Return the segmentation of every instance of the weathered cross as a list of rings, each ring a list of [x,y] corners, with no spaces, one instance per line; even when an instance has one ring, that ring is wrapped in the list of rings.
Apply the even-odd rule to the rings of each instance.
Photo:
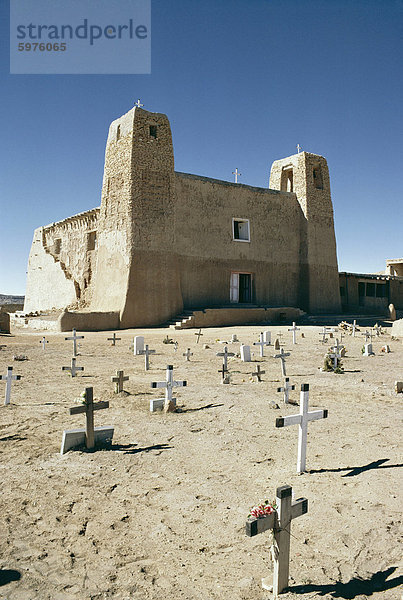
[[[0,376],[0,380],[6,381],[5,398],[5,405],[10,405],[12,379],[13,380],[20,380],[22,376],[20,375],[12,375],[13,368],[8,366],[7,371],[7,375],[2,375]]]
[[[156,351],[148,348],[150,347],[146,343],[145,348],[146,349],[139,351],[139,352],[140,355],[144,355],[145,359],[145,371],[148,371],[149,369],[149,358],[151,354],[155,354]]]
[[[94,448],[95,444],[94,435],[94,411],[109,408],[109,401],[101,401],[94,404],[93,399],[93,388],[88,386],[85,390],[85,403],[81,406],[73,407],[69,409],[70,415],[85,413],[86,417],[86,423],[85,440],[87,449]]]
[[[272,344],[268,341],[264,341],[264,335],[262,331],[259,336],[260,340],[259,342],[254,342],[253,345],[255,345],[259,346],[260,356],[260,357],[264,357],[264,346],[270,345]]]
[[[329,358],[333,359],[333,367],[335,370],[338,366],[338,361],[341,360],[342,356],[341,354],[341,350],[339,346],[339,341],[336,337],[336,345],[335,345],[331,347],[332,353],[328,354]]]
[[[239,176],[243,175],[238,171],[238,168],[236,168],[234,172],[231,173],[234,174],[235,178],[235,183],[238,183],[238,176]]]
[[[166,371],[166,382],[152,382],[151,385],[152,388],[165,388],[165,397],[163,406],[166,413],[175,410],[176,399],[172,398],[172,393],[173,387],[184,387],[187,385],[187,381],[173,381],[173,366],[168,364]],[[154,401],[154,405],[157,402],[159,401]]]
[[[283,392],[283,395],[284,403],[289,403],[289,392],[295,390],[295,385],[290,385],[289,382],[289,377],[285,377],[284,386],[282,387],[277,388],[277,392]]]
[[[299,154],[302,149],[302,148],[299,143],[296,145],[298,154]]]
[[[70,340],[74,341],[73,342],[73,356],[76,357],[77,355],[77,340],[80,339],[84,339],[84,336],[77,336],[76,329],[73,329],[72,332],[72,336],[70,337],[65,337],[65,341]]]
[[[300,401],[300,412],[299,414],[282,417],[276,419],[276,427],[282,427],[299,424],[298,456],[297,463],[297,473],[303,473],[306,469],[306,454],[307,438],[308,422],[328,417],[328,410],[317,410],[308,412],[309,394],[309,384],[301,384]]]
[[[129,376],[124,376],[124,372],[123,370],[119,370],[117,371],[116,372],[116,376],[112,376],[111,379],[112,382],[115,383],[115,393],[119,393],[123,391],[123,384],[124,382],[129,380]]]
[[[190,357],[194,355],[193,354],[190,350],[190,348],[187,348],[187,351],[182,355],[186,357],[186,361],[190,362]]]
[[[70,371],[71,375],[71,377],[75,377],[77,372],[79,371],[83,371],[84,369],[84,367],[80,367],[76,366],[76,358],[74,357],[72,357],[71,362],[71,367],[62,367],[62,370],[65,371]]]
[[[297,323],[293,322],[292,327],[288,329],[288,331],[292,331],[293,340],[293,344],[296,344],[296,331],[298,331],[301,329],[297,327],[296,328],[296,324]]]
[[[323,326],[323,330],[319,333],[322,337],[321,342],[324,343],[327,341],[327,334],[331,332],[332,333],[335,331],[334,328],[330,328],[325,326]]]
[[[224,357],[223,358],[223,365],[225,369],[225,371],[227,371],[228,363],[228,357],[232,357],[236,355],[234,354],[236,353],[228,352],[228,347],[226,346],[224,346],[224,351],[216,354],[216,356]]]
[[[368,340],[372,343],[373,334],[372,329],[370,331],[366,330],[363,334],[365,338],[365,343],[368,343]]]
[[[145,106],[142,104],[141,103],[139,98],[136,103],[133,105],[138,108]]]
[[[116,338],[116,334],[114,331],[112,338],[107,338],[107,341],[112,341],[112,344],[110,345],[114,346],[116,345],[116,341],[120,341],[122,339],[117,337]]]
[[[44,350],[46,349],[46,345],[48,342],[44,336],[42,339],[42,340],[39,341],[40,344],[42,344],[43,351]]]
[[[261,375],[265,374],[265,371],[262,371],[260,367],[260,365],[259,363],[256,367],[256,371],[251,373],[252,378],[253,377],[256,377],[258,382],[261,382]]]
[[[290,353],[288,353],[284,352],[284,348],[281,348],[280,353],[275,355],[274,354],[274,358],[278,358],[281,360],[281,364],[282,376],[285,377],[286,375],[286,370],[285,361],[286,357],[290,356]]]
[[[198,332],[194,334],[197,336],[198,336],[197,339],[197,343],[199,343],[199,340],[202,335],[203,337],[203,334],[201,332],[201,327]]]
[[[285,485],[277,488],[276,493],[276,503],[277,507],[272,513],[262,517],[249,517],[246,522],[246,535],[252,537],[271,529],[273,533],[272,557],[274,562],[273,585],[271,586],[268,578],[262,578],[262,587],[267,590],[273,591],[273,597],[277,598],[282,591],[288,587],[289,572],[289,568],[291,525],[292,520],[307,513],[308,511],[308,500],[304,498],[300,498],[292,502],[292,486]]]

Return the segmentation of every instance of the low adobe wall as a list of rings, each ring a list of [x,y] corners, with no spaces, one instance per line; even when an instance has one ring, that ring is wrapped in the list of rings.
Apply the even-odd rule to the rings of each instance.
[[[4,312],[0,310],[0,332],[5,333],[10,333],[10,316],[8,312]]]
[[[261,323],[282,323],[295,321],[303,316],[305,313],[298,308],[286,307],[279,307],[275,308],[230,308],[195,310],[191,318],[185,321],[180,327],[176,327],[177,329],[200,328]]]
[[[57,329],[62,332],[70,331],[74,328],[80,331],[97,331],[119,329],[120,325],[119,312],[73,312],[65,311],[58,317]]]

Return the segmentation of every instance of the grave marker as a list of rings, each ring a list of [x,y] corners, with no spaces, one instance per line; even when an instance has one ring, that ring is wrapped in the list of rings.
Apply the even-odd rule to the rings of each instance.
[[[226,346],[224,346],[224,348],[223,352],[217,353],[216,356],[223,357],[223,363],[225,370],[226,371],[227,371],[228,365],[228,357],[232,357],[236,355],[234,354],[236,353],[228,352],[228,347]]]
[[[129,376],[124,376],[124,372],[123,370],[119,370],[117,371],[116,372],[116,376],[112,376],[111,379],[112,382],[115,383],[115,393],[119,393],[123,391],[123,384],[124,382],[129,380]]]
[[[63,435],[61,449],[62,455],[70,449],[82,445],[84,441],[87,449],[93,449],[96,443],[103,443],[107,441],[111,441],[114,433],[114,427],[94,427],[94,411],[109,408],[109,401],[104,401],[93,403],[93,387],[85,388],[84,403],[82,406],[76,406],[69,409],[70,415],[85,413],[86,417],[86,429],[64,430]]]
[[[149,358],[151,354],[155,354],[156,351],[148,348],[150,347],[146,344],[145,346],[145,350],[140,351],[139,354],[144,355],[145,357],[145,371],[148,371],[149,369]]]
[[[263,332],[263,340],[268,344],[266,345],[271,345],[271,332],[267,330]]]
[[[335,329],[334,328],[330,328],[326,326],[323,326],[323,330],[320,332],[319,333],[322,337],[322,339],[320,340],[322,343],[326,343],[327,341],[327,334],[334,333],[335,331]]]
[[[44,336],[39,342],[39,343],[42,344],[43,351],[44,350],[46,349],[46,345],[48,342]]]
[[[239,343],[239,341],[237,337],[237,334],[232,334],[231,339],[231,343]]]
[[[260,365],[259,363],[256,367],[256,371],[251,373],[252,378],[253,377],[256,377],[258,382],[261,382],[261,375],[265,374],[265,371],[262,371],[260,367]]]
[[[276,599],[280,593],[288,587],[291,526],[292,520],[307,513],[308,511],[308,500],[304,498],[300,498],[293,502],[292,499],[292,486],[285,485],[277,488],[276,493],[276,500],[277,508],[272,513],[260,518],[250,517],[246,520],[246,535],[252,537],[268,530],[272,530],[273,534],[272,557],[274,562],[273,585],[271,586],[269,582],[269,578],[262,578],[262,587],[267,590],[272,591]]]
[[[194,334],[195,335],[197,336],[197,341],[195,342],[199,343],[200,337],[204,335],[201,333],[201,329],[200,327],[199,331]]]
[[[284,403],[287,404],[289,403],[289,392],[295,390],[296,385],[290,385],[289,382],[289,377],[285,377],[284,384],[284,386],[282,387],[277,388],[277,392],[283,392],[283,395]]]
[[[354,319],[352,327],[352,336],[355,337],[356,328],[357,328],[356,324],[356,320]]]
[[[134,355],[140,355],[144,349],[144,337],[142,336],[135,336],[133,342],[133,351]]]
[[[7,374],[6,375],[2,375],[0,376],[0,380],[6,381],[5,396],[5,401],[4,405],[9,405],[11,400],[11,389],[12,381],[15,380],[21,380],[22,375],[12,375],[13,368],[8,366],[7,370]]]
[[[300,412],[299,414],[282,417],[276,419],[276,427],[283,427],[299,424],[298,452],[297,467],[297,473],[303,473],[306,469],[306,452],[307,438],[308,422],[329,417],[327,409],[308,412],[309,394],[309,384],[301,384],[300,401]]]
[[[222,379],[223,381],[226,377],[226,373],[227,375],[228,371],[224,363],[224,361],[221,368],[221,369],[217,370],[219,371],[217,372],[222,374]]]
[[[251,359],[250,346],[241,344],[240,348],[240,352],[241,360],[244,362],[251,362]]]
[[[76,366],[76,358],[74,357],[72,357],[71,362],[71,367],[62,367],[62,371],[70,371],[71,375],[71,377],[75,377],[77,372],[80,371],[84,371],[84,367],[80,367]]]
[[[339,365],[339,361],[342,359],[341,349],[339,345],[339,341],[336,337],[336,345],[332,346],[331,348],[332,352],[328,354],[329,358],[333,359],[333,369],[337,369]]]
[[[112,341],[112,344],[110,345],[114,346],[116,345],[116,341],[120,341],[122,339],[117,337],[116,338],[116,334],[114,331],[112,338],[107,338],[107,341]]]
[[[73,340],[73,357],[76,357],[77,355],[77,340],[80,339],[84,339],[84,336],[77,336],[76,329],[73,329],[72,332],[72,336],[70,337],[65,337],[65,341]]]
[[[365,338],[365,343],[368,343],[368,340],[371,344],[372,342],[373,333],[372,330],[368,331],[367,329],[363,334],[363,335]]]
[[[184,387],[187,385],[187,381],[173,381],[173,366],[168,364],[166,371],[166,382],[151,382],[151,388],[165,388],[165,398],[163,399],[150,400],[150,411],[153,412],[157,410],[164,408],[165,412],[172,412],[175,410],[176,402],[176,398],[172,398],[172,393],[173,387]]]
[[[260,340],[259,342],[254,342],[253,345],[255,345],[259,346],[260,356],[260,357],[264,357],[264,346],[269,345],[271,345],[270,342],[271,341],[267,342],[264,340],[264,335],[262,331],[259,336]],[[271,332],[267,332],[265,333],[269,333]]]
[[[190,357],[194,355],[193,354],[190,350],[190,348],[187,348],[187,351],[184,353],[183,354],[184,357],[186,357],[186,361],[188,362],[190,361]]]
[[[297,323],[293,322],[292,327],[288,329],[288,331],[292,331],[292,336],[293,342],[291,343],[296,344],[296,331],[298,331],[301,329],[297,327],[296,328],[296,324]]]
[[[286,375],[286,370],[285,361],[286,357],[290,356],[290,353],[288,353],[284,352],[284,348],[281,348],[280,353],[273,356],[277,359],[277,358],[281,360],[281,366],[282,376],[285,377]]]
[[[370,343],[364,344],[364,349],[363,356],[367,357],[370,356],[374,355],[374,354],[371,342]]]
[[[280,342],[278,338],[277,337],[275,341],[274,348],[276,350],[280,350]]]

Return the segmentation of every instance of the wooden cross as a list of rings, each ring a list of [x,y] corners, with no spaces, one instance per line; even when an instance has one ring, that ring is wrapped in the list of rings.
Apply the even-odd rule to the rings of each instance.
[[[290,385],[289,382],[289,377],[285,377],[285,379],[284,386],[282,387],[277,388],[277,392],[283,392],[283,395],[284,403],[288,404],[289,402],[289,391],[295,390],[295,385]]]
[[[262,331],[259,336],[260,337],[260,341],[258,342],[254,342],[253,345],[255,345],[259,346],[260,356],[260,357],[264,357],[264,346],[271,345],[271,343],[266,341],[264,341],[264,335]]]
[[[115,383],[115,393],[119,393],[123,391],[123,384],[124,382],[129,380],[129,376],[124,376],[124,372],[123,370],[119,370],[117,371],[116,372],[116,376],[112,376],[111,379],[112,382]]]
[[[352,330],[352,336],[355,337],[356,327],[356,320],[353,321]]]
[[[296,327],[296,323],[294,322],[293,321],[292,327],[288,329],[288,331],[292,331],[293,339],[293,344],[296,344],[296,331],[300,330],[300,328]]]
[[[198,336],[197,339],[197,343],[199,343],[199,340],[201,336],[203,336],[202,332],[201,334],[201,329],[200,327],[199,332],[195,333],[196,336]]]
[[[145,347],[146,348],[138,353],[145,356],[145,371],[148,371],[149,369],[149,358],[151,354],[155,354],[156,351],[148,348],[150,347],[146,343]]]
[[[140,108],[144,106],[143,103],[142,105],[139,98],[136,103],[134,105],[135,107]]]
[[[292,486],[285,485],[277,488],[276,493],[276,499],[277,509],[267,516],[257,518],[253,517],[249,517],[246,522],[246,535],[252,537],[268,530],[273,530],[273,538],[272,555],[274,562],[273,585],[271,586],[267,578],[262,578],[262,587],[267,590],[273,591],[273,597],[277,598],[279,594],[288,587],[291,526],[292,520],[307,513],[308,511],[308,500],[305,498],[300,498],[292,502]]]
[[[286,357],[290,356],[290,353],[288,353],[284,352],[284,348],[281,348],[280,353],[275,355],[274,354],[274,358],[278,358],[281,360],[281,364],[282,376],[284,377],[286,376],[286,372],[285,361]]]
[[[7,370],[7,375],[2,375],[0,376],[0,380],[6,381],[5,398],[5,405],[10,405],[12,379],[13,380],[21,380],[22,375],[12,375],[13,367],[8,367]]]
[[[116,338],[116,333],[114,331],[112,338],[107,338],[107,341],[112,341],[112,344],[110,345],[114,346],[116,345],[116,341],[120,341],[122,339],[117,337]]]
[[[303,473],[306,469],[306,452],[307,438],[308,422],[328,417],[328,410],[317,410],[308,412],[309,394],[309,384],[301,384],[300,401],[300,412],[299,414],[282,417],[276,419],[276,427],[282,427],[299,424],[298,456],[297,463],[297,473]]]
[[[190,362],[190,356],[193,356],[193,354],[190,350],[190,348],[187,348],[187,351],[182,355],[186,357],[186,361]]]
[[[70,340],[74,341],[73,342],[73,356],[76,357],[77,355],[77,340],[80,339],[84,339],[84,336],[77,336],[76,331],[76,329],[73,329],[72,332],[72,336],[70,337],[65,337],[65,341]]]
[[[381,326],[379,326],[376,324],[373,329],[374,329],[376,336],[378,337],[382,334],[382,330]]]
[[[65,371],[70,371],[71,373],[71,377],[75,377],[77,372],[79,371],[83,371],[84,369],[84,367],[80,367],[76,366],[76,358],[74,357],[72,357],[71,362],[71,367],[62,367],[62,370]]]
[[[178,342],[176,341],[174,341],[174,351],[176,354],[178,347]]]
[[[228,374],[228,370],[225,365],[223,361],[223,363],[221,369],[217,370],[219,371],[217,372],[222,374],[222,379],[224,380],[226,376],[227,372]]]
[[[302,149],[302,148],[299,143],[296,145],[297,151],[298,155]]]
[[[46,349],[46,345],[48,342],[45,337],[44,337],[39,341],[40,345],[41,343],[44,351]]]
[[[184,387],[187,385],[187,381],[173,381],[173,366],[168,364],[166,371],[166,382],[152,382],[151,385],[152,388],[165,388],[165,396],[164,409],[166,412],[174,410],[174,398],[172,397],[172,393],[173,387]]]
[[[216,354],[216,356],[224,357],[223,358],[223,363],[225,370],[226,371],[227,371],[228,365],[228,357],[232,357],[236,355],[234,354],[236,353],[228,352],[228,347],[226,346],[224,346],[224,351]]]
[[[109,401],[101,401],[94,404],[93,399],[93,388],[88,386],[85,390],[85,403],[81,406],[77,406],[69,409],[70,415],[85,413],[86,415],[86,423],[85,440],[87,449],[94,448],[95,444],[94,437],[94,411],[109,408]]]
[[[235,178],[235,183],[238,183],[238,176],[239,176],[243,175],[238,171],[238,168],[236,168],[234,172],[231,173],[234,174]]]
[[[260,365],[259,363],[256,367],[256,371],[251,373],[252,378],[254,376],[256,377],[258,382],[261,382],[261,375],[265,374],[265,371],[263,371],[260,369]]]
[[[331,346],[332,353],[328,354],[328,355],[332,360],[333,358],[333,367],[335,370],[338,366],[338,361],[341,360],[342,356],[341,355],[341,351],[339,345],[339,341],[336,337],[336,345],[332,347]]]
[[[363,334],[365,337],[365,343],[368,343],[368,339],[369,340],[371,344],[372,342],[373,335],[372,328],[370,331],[366,330]]]
[[[323,326],[323,330],[319,333],[322,337],[321,342],[324,343],[328,340],[327,339],[326,337],[328,333],[333,333],[335,332],[334,328],[330,328],[325,326]]]

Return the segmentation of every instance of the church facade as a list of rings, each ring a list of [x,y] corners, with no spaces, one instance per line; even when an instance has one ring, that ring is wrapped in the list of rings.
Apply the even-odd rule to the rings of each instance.
[[[304,152],[274,162],[271,169],[269,188],[265,189],[188,174],[175,172],[171,130],[167,116],[135,107],[110,125],[106,147],[101,206],[36,230],[29,259],[25,305],[25,312],[69,309],[88,315],[114,314],[120,328],[158,325],[187,309],[229,306],[295,307],[311,313],[339,312],[341,308],[333,215],[328,167],[324,157]]]

